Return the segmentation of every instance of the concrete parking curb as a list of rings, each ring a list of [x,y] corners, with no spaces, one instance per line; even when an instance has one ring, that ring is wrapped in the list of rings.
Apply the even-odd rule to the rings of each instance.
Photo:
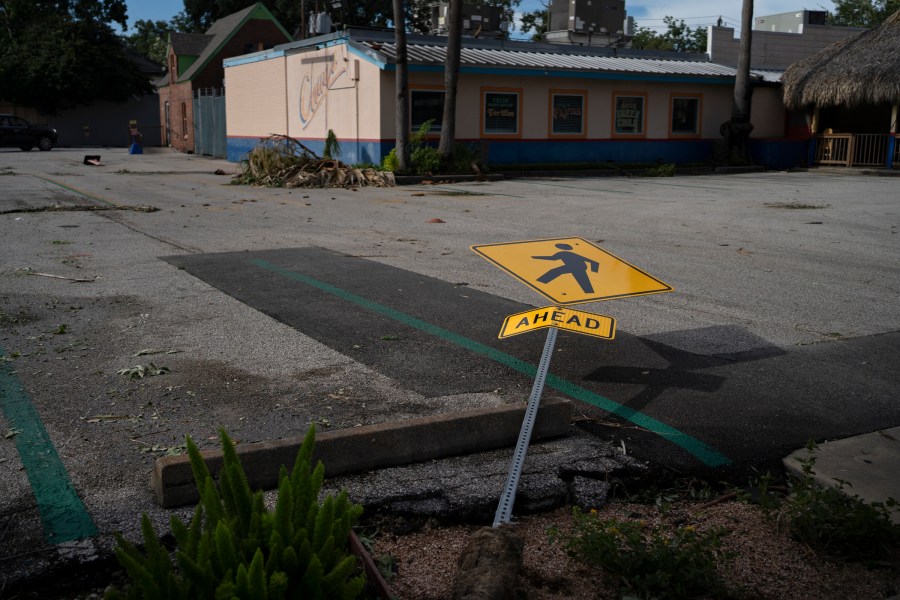
[[[514,445],[518,436],[525,410],[525,405],[515,404],[426,417],[326,432],[317,434],[314,462],[320,460],[325,464],[327,477],[401,465],[449,456],[489,450]],[[291,468],[303,437],[286,439],[260,442],[238,446],[237,450],[251,487],[255,489],[274,489],[278,483],[278,475],[281,465]],[[151,485],[158,503],[166,508],[193,503],[199,500],[188,455],[162,457],[156,460],[151,477]],[[572,413],[571,401],[560,398],[545,398],[541,403],[532,437],[538,439],[562,436],[568,432]],[[202,452],[212,475],[216,476],[222,465],[222,454],[219,449]]]

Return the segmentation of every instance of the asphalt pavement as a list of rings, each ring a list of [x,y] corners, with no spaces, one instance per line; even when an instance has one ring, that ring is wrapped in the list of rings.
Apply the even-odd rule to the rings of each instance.
[[[230,162],[163,151],[130,157],[123,149],[55,149],[49,153],[0,151],[0,348],[4,410],[0,418],[0,469],[6,485],[0,495],[0,564],[12,580],[42,573],[60,555],[96,556],[109,550],[113,530],[134,537],[141,511],[163,527],[170,512],[155,506],[148,478],[155,457],[182,450],[185,434],[212,449],[219,426],[242,443],[296,436],[309,426],[337,429],[525,401],[543,338],[541,331],[497,340],[504,316],[549,302],[469,250],[474,244],[578,236],[598,245],[675,287],[675,292],[579,305],[578,309],[615,317],[619,329],[612,342],[564,332],[551,361],[550,391],[573,399],[580,430],[635,459],[682,473],[739,472],[752,466],[770,468],[810,440],[822,443],[900,426],[897,353],[900,348],[900,180],[829,171],[659,178],[541,179],[336,190],[263,189],[229,185]],[[82,165],[84,153],[101,154],[103,167]]]

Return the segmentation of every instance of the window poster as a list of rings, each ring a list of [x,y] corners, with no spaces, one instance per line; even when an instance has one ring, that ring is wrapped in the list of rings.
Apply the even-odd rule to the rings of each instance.
[[[643,134],[644,98],[641,96],[617,96],[615,100],[615,133],[620,134]]]
[[[519,94],[514,92],[486,92],[484,98],[484,134],[518,134],[518,106]]]
[[[582,134],[584,130],[583,108],[584,100],[584,95],[573,95],[553,94],[552,119],[552,133],[557,134]]]

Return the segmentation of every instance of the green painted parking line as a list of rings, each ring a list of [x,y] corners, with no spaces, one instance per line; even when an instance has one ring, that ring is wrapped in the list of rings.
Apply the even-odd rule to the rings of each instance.
[[[37,411],[9,363],[3,362],[0,366],[0,409],[7,421],[10,433],[14,433],[15,444],[33,492],[43,525],[46,540],[52,545],[93,536],[99,532],[74,488]],[[0,356],[6,352],[0,346]]]
[[[317,279],[279,267],[262,259],[250,259],[250,264],[295,281],[300,282],[424,332],[430,334],[484,356],[527,376],[534,377],[538,371],[536,366],[491,347],[384,305],[367,299]],[[728,465],[731,460],[703,442],[670,426],[644,414],[591,391],[565,379],[549,375],[546,382],[547,386],[581,401],[591,404],[616,415],[656,434],[684,449],[707,466],[714,467]]]

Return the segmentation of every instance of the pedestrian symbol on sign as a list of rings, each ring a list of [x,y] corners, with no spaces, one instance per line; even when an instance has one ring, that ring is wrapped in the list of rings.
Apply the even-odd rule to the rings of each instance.
[[[593,294],[594,290],[587,272],[589,267],[591,272],[597,273],[599,269],[599,262],[570,251],[574,248],[565,243],[559,243],[554,246],[562,251],[550,256],[532,256],[535,260],[562,261],[563,265],[550,270],[537,279],[538,282],[546,284],[565,274],[572,275],[585,294]]]
[[[617,257],[600,247],[582,238],[562,238],[499,243],[472,246],[472,250],[534,289],[558,305],[567,305],[599,301],[632,296],[670,292],[673,288],[638,268]]]

